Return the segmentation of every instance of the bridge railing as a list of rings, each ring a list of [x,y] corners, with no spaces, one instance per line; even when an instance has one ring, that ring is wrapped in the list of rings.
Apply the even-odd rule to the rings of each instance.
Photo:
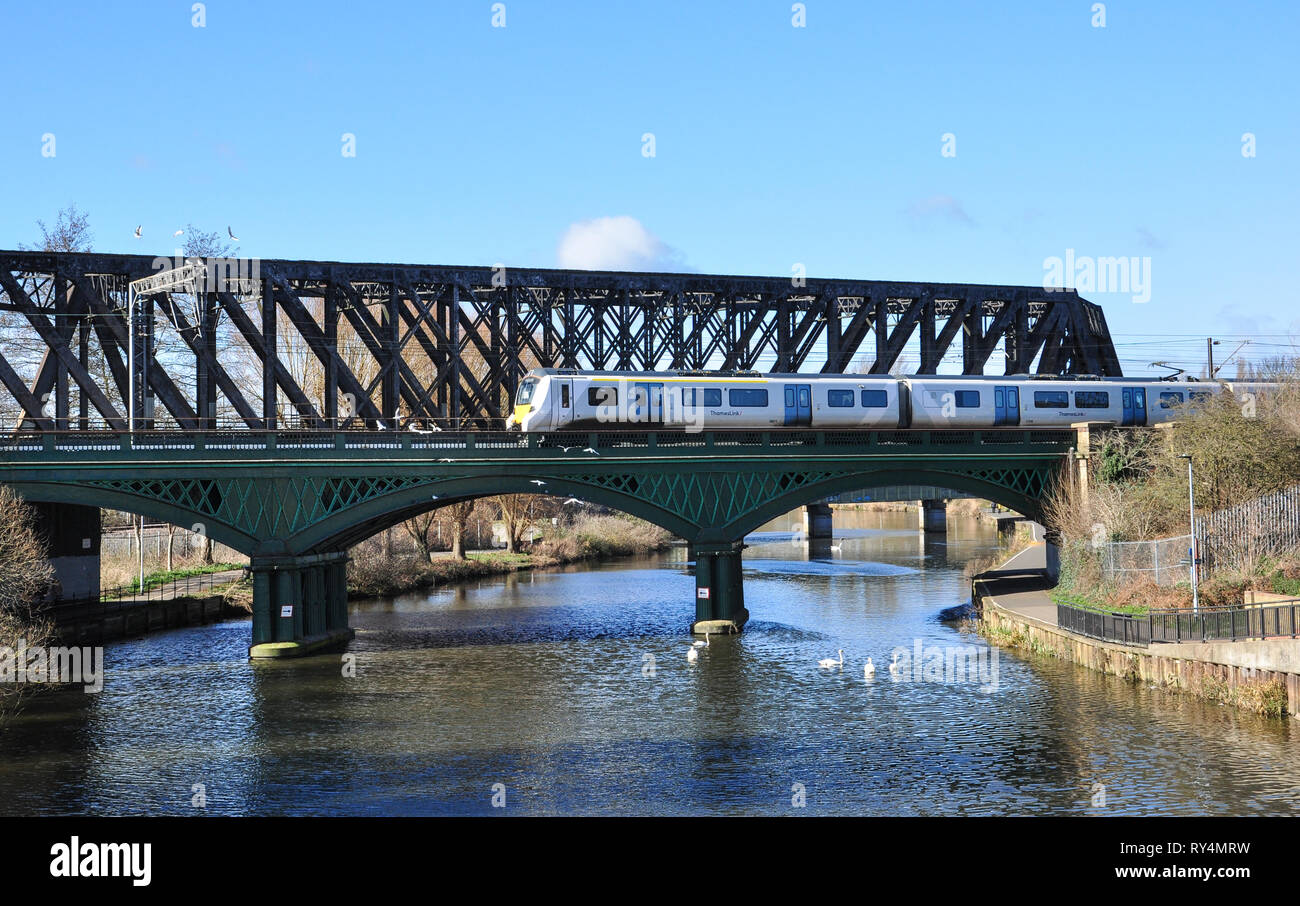
[[[1057,604],[1057,621],[1060,628],[1103,641],[1144,647],[1153,643],[1169,643],[1300,638],[1300,598],[1264,605],[1249,605],[1237,607],[1203,607],[1196,610],[1186,609],[1151,611],[1144,615],[1097,611],[1065,604]]]
[[[773,429],[706,432],[613,430],[528,433],[501,431],[364,431],[348,432],[170,431],[125,433],[84,431],[19,433],[0,436],[0,457],[37,458],[62,453],[116,454],[221,451],[319,451],[324,454],[340,451],[443,451],[475,455],[511,451],[555,451],[572,456],[604,452],[659,451],[672,455],[690,451],[713,452],[802,449],[835,452],[848,448],[878,448],[884,451],[938,452],[959,447],[1012,451],[1015,447],[1061,449],[1075,444],[1075,433],[1069,429],[903,430],[844,430]]]

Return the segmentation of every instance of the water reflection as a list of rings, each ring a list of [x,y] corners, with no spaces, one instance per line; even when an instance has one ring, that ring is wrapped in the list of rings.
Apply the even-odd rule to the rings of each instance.
[[[693,666],[686,661],[693,582],[683,551],[595,568],[515,575],[425,594],[353,604],[355,677],[347,677],[338,654],[279,664],[247,662],[248,624],[230,623],[160,634],[110,647],[104,693],[45,695],[0,734],[0,800],[4,813],[192,814],[193,785],[203,783],[209,813],[328,814],[488,814],[493,784],[506,784],[508,812],[529,814],[789,814],[793,784],[803,784],[810,814],[1088,814],[1092,783],[1106,783],[1108,814],[1292,813],[1300,780],[1300,760],[1290,724],[1265,720],[1052,662],[1001,657],[997,686],[894,681],[884,668],[895,645],[984,646],[980,638],[935,618],[966,595],[963,562],[994,549],[994,533],[972,522],[951,520],[947,536],[923,536],[911,514],[837,512],[835,551],[824,554],[790,538],[790,518],[751,536],[744,562],[749,625],[741,637],[715,638]],[[844,648],[845,669],[819,670],[816,663]],[[874,682],[861,674],[867,655],[880,667]]]

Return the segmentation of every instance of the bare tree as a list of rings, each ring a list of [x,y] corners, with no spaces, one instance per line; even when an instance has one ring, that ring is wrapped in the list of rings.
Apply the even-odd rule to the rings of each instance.
[[[68,207],[60,210],[52,227],[48,226],[41,219],[36,222],[42,234],[39,244],[33,247],[19,243],[19,250],[54,252],[87,252],[91,250],[93,238],[87,214],[78,210],[74,203]]]
[[[504,526],[507,546],[506,550],[510,553],[518,553],[523,534],[532,526],[536,516],[536,496],[528,494],[505,494],[496,498],[500,516]]]
[[[35,531],[32,511],[12,489],[0,485],[0,647],[17,648],[24,642],[30,647],[47,645],[52,635],[52,626],[35,612],[33,606],[49,588],[53,580],[53,571],[47,559],[45,545]],[[23,690],[22,685],[6,683],[0,691],[0,720],[16,709]]]
[[[476,501],[472,500],[467,500],[451,504],[447,509],[451,520],[452,532],[451,552],[454,559],[466,559],[465,542],[465,537],[467,525],[475,509]]]

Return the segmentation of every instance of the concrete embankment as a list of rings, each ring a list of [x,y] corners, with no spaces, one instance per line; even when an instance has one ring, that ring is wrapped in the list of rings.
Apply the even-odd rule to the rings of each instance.
[[[1093,639],[1061,629],[1056,623],[1056,608],[1049,595],[1050,583],[1045,573],[1043,545],[1037,545],[1018,554],[997,570],[986,571],[972,581],[972,598],[983,635],[994,643],[1058,658],[1109,674],[1265,714],[1300,716],[1300,640],[1285,639],[1127,646]]]

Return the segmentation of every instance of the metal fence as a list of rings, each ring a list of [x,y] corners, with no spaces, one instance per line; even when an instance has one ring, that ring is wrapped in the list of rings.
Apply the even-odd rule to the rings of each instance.
[[[1191,535],[1157,539],[1145,541],[1108,542],[1101,545],[1101,564],[1104,578],[1111,581],[1120,581],[1141,578],[1147,578],[1159,585],[1172,585],[1191,582],[1189,553],[1191,542]]]
[[[1129,645],[1146,646],[1150,641],[1150,625],[1146,619],[1125,614],[1094,611],[1062,604],[1057,604],[1057,621],[1060,628],[1096,639]]]
[[[1260,557],[1281,555],[1300,549],[1300,485],[1292,488],[1249,501],[1197,518],[1196,523],[1205,572],[1215,569],[1237,569],[1251,567]]]
[[[187,597],[209,597],[217,587],[228,584],[232,581],[229,569],[174,579],[147,587],[142,593],[132,585],[121,586],[102,591],[99,597],[90,597],[63,599],[42,605],[41,612],[57,620],[94,613],[98,614],[131,608],[145,603]]]
[[[1057,621],[1060,628],[1103,641],[1143,647],[1156,643],[1227,641],[1300,637],[1300,598],[1265,605],[1189,610],[1150,611],[1143,616],[1091,610],[1064,604],[1057,604]]]

